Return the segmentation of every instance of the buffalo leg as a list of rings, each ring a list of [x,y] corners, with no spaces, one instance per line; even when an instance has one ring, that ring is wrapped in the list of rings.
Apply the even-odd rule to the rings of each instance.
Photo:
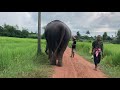
[[[67,41],[65,45],[61,45],[63,46],[62,50],[58,53],[58,64],[56,65],[60,66],[63,66],[62,62],[64,51],[66,50],[68,43]]]
[[[50,62],[51,60],[51,65],[56,65],[56,59],[53,53],[52,52],[52,56]]]
[[[49,56],[48,57],[50,61],[50,64],[52,64],[52,52],[53,51],[49,50]]]
[[[46,44],[46,48],[45,52],[48,56],[48,44]]]
[[[61,52],[58,57],[58,64],[56,65],[61,66],[62,66],[62,64],[63,52]]]

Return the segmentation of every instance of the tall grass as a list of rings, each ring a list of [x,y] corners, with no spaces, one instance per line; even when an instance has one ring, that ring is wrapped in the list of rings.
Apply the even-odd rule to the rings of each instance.
[[[47,57],[45,53],[44,54],[43,52],[40,56],[37,56],[36,51],[37,53],[37,40],[35,39],[26,39],[16,38],[4,37],[0,37],[0,77],[10,77],[8,78],[15,77],[34,77],[32,78],[37,77],[49,77],[49,76],[51,72],[51,65],[50,67],[48,59]],[[45,42],[46,41],[42,40],[42,51],[44,52],[45,48]]]
[[[101,61],[100,66],[101,64],[101,69],[107,74],[111,77],[116,77],[114,78],[119,77],[120,77],[120,45],[116,44],[104,44],[104,57]],[[82,55],[84,57],[88,60],[92,62],[94,61],[91,59],[91,52],[90,54],[92,47],[92,43],[84,42],[77,42],[76,49],[78,54]],[[71,46],[71,42],[70,41],[69,46]]]

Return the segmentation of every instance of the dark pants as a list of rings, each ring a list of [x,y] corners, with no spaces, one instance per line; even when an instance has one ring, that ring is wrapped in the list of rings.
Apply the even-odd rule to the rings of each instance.
[[[97,64],[99,64],[101,59],[101,55],[100,54],[96,57],[95,53],[94,55],[94,63],[97,67]]]

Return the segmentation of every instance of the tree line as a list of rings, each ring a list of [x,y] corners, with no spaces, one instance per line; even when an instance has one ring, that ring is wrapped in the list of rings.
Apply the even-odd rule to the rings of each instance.
[[[108,36],[107,32],[104,32],[102,36],[102,40],[105,42],[109,42],[115,44],[120,44],[120,29],[119,29],[116,36],[115,37],[111,36],[113,37]],[[85,34],[87,35],[81,35],[79,31],[78,30],[75,36],[75,37],[77,40],[78,41],[82,41],[80,42],[87,41],[91,42],[96,39],[96,36],[92,37],[93,36],[88,36],[90,35],[90,31],[88,29]],[[45,35],[44,32],[41,38],[44,39],[45,39]],[[45,27],[44,25],[43,29],[45,30],[46,25]]]
[[[29,32],[25,29],[24,28],[21,30],[20,31],[17,25],[15,26],[13,26],[5,24],[2,26],[0,26],[0,36],[4,36],[13,37],[17,37],[24,38],[28,37]]]
[[[105,33],[102,35],[102,40],[105,42],[109,42],[115,44],[120,44],[120,29],[119,29],[116,36],[115,37],[111,36],[113,37],[108,36],[107,32],[103,32]],[[75,36],[78,41],[83,41],[87,40],[92,41],[90,40],[95,40],[96,36],[92,37],[93,36],[89,37],[88,34],[90,34],[90,33],[89,29],[87,32],[86,30],[86,35],[82,36],[79,32],[80,31],[77,32]]]
[[[23,27],[21,31],[17,25],[15,26],[5,24],[1,26],[0,27],[0,36],[14,37],[23,38],[32,38],[37,39],[38,38],[37,33],[29,32],[28,29],[24,28]],[[45,38],[44,32],[41,37],[42,39],[46,39]]]
[[[5,24],[1,26],[0,27],[0,36],[16,37],[21,38],[32,38],[37,39],[37,33],[29,32],[28,29],[24,28],[23,27],[21,31],[17,25],[15,26]],[[113,37],[108,36],[107,32],[103,32],[105,33],[102,35],[102,40],[105,42],[110,42],[116,44],[120,44],[120,29],[119,29],[115,37],[111,36]],[[87,32],[86,30],[86,35],[82,36],[79,32],[80,31],[77,32],[75,36],[78,41],[86,41],[86,40],[91,42],[93,40],[97,37],[96,36],[92,37],[93,36],[88,36],[90,33],[89,29]],[[41,36],[42,39],[45,39],[45,35],[44,32]],[[42,28],[45,29],[45,27]]]
[[[21,31],[17,25],[15,26],[5,24],[1,26],[0,27],[0,36],[14,37],[23,38],[37,38],[37,33],[29,32],[28,33],[28,29],[24,28],[23,27]]]

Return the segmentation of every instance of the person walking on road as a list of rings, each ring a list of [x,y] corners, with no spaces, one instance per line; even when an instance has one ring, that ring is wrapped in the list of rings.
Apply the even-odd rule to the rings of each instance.
[[[74,56],[76,48],[76,39],[77,38],[73,37],[73,41],[72,46],[71,56],[69,56],[74,58]]]
[[[102,36],[98,35],[96,40],[92,43],[92,54],[94,57],[95,70],[97,70],[98,64],[100,63],[101,59],[101,58],[103,55],[103,43],[101,39],[101,37]]]

